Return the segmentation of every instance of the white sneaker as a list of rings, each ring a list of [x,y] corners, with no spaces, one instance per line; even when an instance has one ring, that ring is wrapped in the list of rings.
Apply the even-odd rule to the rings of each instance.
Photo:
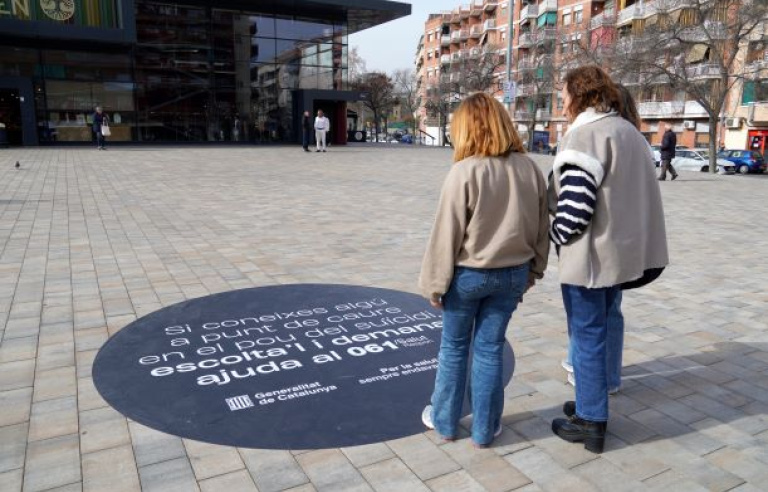
[[[573,365],[569,363],[567,359],[563,359],[561,362],[561,365],[565,371],[566,370],[569,374],[574,372]]]
[[[608,392],[611,396],[615,395],[620,391],[621,387],[619,386],[620,387],[610,388],[609,388]]]
[[[422,421],[425,426],[433,431],[435,428],[432,419],[432,405],[427,405],[424,409],[422,413]]]
[[[494,434],[494,439],[499,437],[503,432],[503,426],[500,422],[499,425],[497,429]]]

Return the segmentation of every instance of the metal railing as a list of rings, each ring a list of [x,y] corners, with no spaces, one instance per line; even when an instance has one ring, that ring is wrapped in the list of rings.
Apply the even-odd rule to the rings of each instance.
[[[700,65],[694,65],[686,67],[686,74],[689,79],[700,79],[721,78],[721,66],[716,64],[702,64]]]
[[[489,30],[497,28],[496,27],[496,23],[495,19],[487,19],[483,24],[483,28],[485,31]]]
[[[538,15],[538,5],[534,4],[529,4],[524,7],[520,12],[520,21],[527,20],[535,20]]]

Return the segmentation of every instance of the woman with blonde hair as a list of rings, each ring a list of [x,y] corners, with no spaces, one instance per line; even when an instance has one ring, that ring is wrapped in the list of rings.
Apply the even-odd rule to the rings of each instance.
[[[470,350],[472,346],[472,362],[469,393],[473,416],[472,438],[476,447],[486,447],[500,434],[503,403],[502,359],[507,325],[523,294],[542,278],[547,265],[549,248],[546,184],[542,172],[525,153],[522,143],[507,112],[499,102],[487,94],[476,94],[467,98],[454,113],[451,131],[455,151],[453,164],[443,185],[434,225],[423,262],[420,279],[420,289],[434,307],[443,309],[443,331],[435,386],[430,405],[425,408],[422,419],[426,426],[435,430],[446,440],[454,440],[458,434],[458,423],[461,419]]]

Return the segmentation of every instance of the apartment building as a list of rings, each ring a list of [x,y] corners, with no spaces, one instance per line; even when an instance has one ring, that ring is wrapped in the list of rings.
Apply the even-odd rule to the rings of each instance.
[[[508,10],[509,3],[490,0],[477,0],[470,4],[461,6],[451,10],[430,15],[426,22],[423,40],[420,44],[421,61],[417,60],[417,72],[419,76],[419,88],[422,103],[419,112],[421,127],[428,142],[441,146],[444,140],[441,129],[447,122],[441,120],[442,116],[427,110],[427,102],[434,91],[439,90],[441,82],[458,81],[463,75],[458,68],[479,61],[491,53],[498,57],[505,57]],[[494,77],[499,80],[487,89],[501,98],[503,67],[499,63]]]
[[[504,53],[507,36],[511,31],[513,38],[512,72],[516,83],[514,113],[518,128],[524,139],[530,141],[534,149],[556,144],[567,129],[559,82],[566,72],[584,62],[584,47],[592,51],[595,59],[601,60],[600,52],[620,53],[636,35],[660,21],[663,12],[666,21],[696,24],[689,0],[518,0],[512,3],[514,24],[507,30],[507,3],[484,0],[431,16],[425,25],[425,57],[422,87],[425,93],[468,49],[491,42],[501,46],[500,54]],[[764,29],[743,47],[743,66],[753,77],[733,87],[722,119],[724,142],[729,148],[766,148],[768,141],[768,53],[766,47],[766,33]],[[651,85],[645,79],[628,76],[621,81],[635,93],[643,121],[642,131],[651,143],[660,143],[665,123],[671,123],[681,144],[692,147],[707,146],[709,142],[709,123],[707,113],[699,103],[662,78]],[[695,80],[719,78],[719,70],[708,60],[709,52],[695,44],[685,56],[686,69]],[[501,90],[505,66],[498,70],[499,84],[489,89],[501,100],[504,96]],[[422,106],[427,127],[434,128],[435,124]]]

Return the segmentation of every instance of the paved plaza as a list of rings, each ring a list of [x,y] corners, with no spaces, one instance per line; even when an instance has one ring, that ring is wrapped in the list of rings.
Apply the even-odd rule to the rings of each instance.
[[[606,453],[597,456],[552,435],[549,424],[573,393],[560,366],[566,347],[566,332],[554,255],[544,281],[528,294],[509,326],[508,337],[516,352],[516,373],[507,388],[503,434],[490,449],[474,450],[468,438],[443,444],[433,432],[360,447],[292,452],[229,448],[174,437],[129,421],[106,404],[95,390],[91,372],[93,358],[109,337],[137,318],[187,299],[248,287],[297,283],[340,283],[414,291],[440,188],[450,164],[449,150],[384,146],[333,148],[323,155],[286,147],[176,148],[113,148],[103,153],[90,148],[0,150],[0,491],[10,491],[314,491],[587,491],[591,490],[738,491],[768,490],[768,227],[765,223],[768,176],[717,176],[682,172],[679,181],[662,183],[672,264],[658,282],[624,297],[627,325],[623,389],[612,400]],[[544,168],[552,158],[536,157]]]

